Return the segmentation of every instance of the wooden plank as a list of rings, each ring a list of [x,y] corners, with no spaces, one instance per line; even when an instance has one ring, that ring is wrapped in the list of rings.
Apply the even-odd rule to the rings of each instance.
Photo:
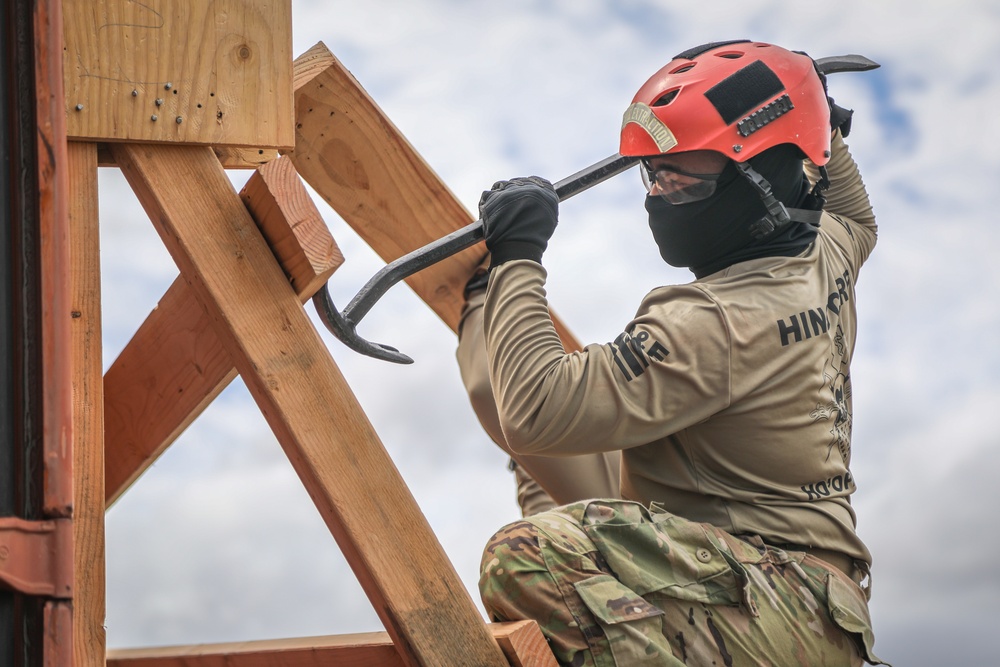
[[[119,649],[108,652],[107,667],[326,667],[333,664],[339,667],[404,667],[404,663],[397,653],[388,634],[383,631],[358,634],[173,647],[130,649]]]
[[[506,665],[506,660],[484,625],[473,602],[364,413],[210,148],[120,144],[114,146],[116,160],[156,227],[167,248],[206,309],[240,373],[367,594],[406,665]]]
[[[47,518],[71,517],[73,498],[72,448],[71,341],[69,310],[69,234],[68,167],[65,117],[62,111],[61,26],[60,2],[52,0],[33,3],[35,69],[34,74],[37,162],[39,266],[26,269],[40,271],[41,295],[41,377],[44,473],[37,480],[42,487],[43,503],[42,511]],[[61,554],[72,563],[72,554]]]
[[[224,146],[212,146],[213,150],[225,169],[255,169],[276,159],[279,155],[278,150],[271,148],[248,148]]]
[[[240,195],[296,291],[300,294],[314,294],[326,283],[335,267],[343,264],[343,258],[315,205],[288,158],[282,157],[259,168],[242,189]]]
[[[110,507],[236,376],[236,371],[228,354],[216,335],[210,319],[183,278],[178,277],[104,376],[106,444],[105,469],[105,506]]]
[[[321,42],[296,59],[294,69],[296,120],[295,149],[287,153],[304,179],[387,263],[474,221],[472,216],[349,72]],[[407,278],[407,283],[453,330],[457,330],[465,284],[486,252],[482,243]],[[580,349],[580,345],[557,316],[552,317],[568,351]]]
[[[489,626],[494,636],[510,663],[511,667],[558,667],[558,663],[537,623],[532,620],[526,620],[506,623],[494,623]]]
[[[69,137],[94,140],[178,142],[272,148],[287,147],[293,144],[293,109],[291,79],[291,0],[147,0],[141,3],[118,0],[63,0],[65,110]]]
[[[26,272],[40,272],[40,290],[23,286],[25,297],[40,297],[40,340],[24,341],[25,345],[41,347],[40,369],[30,369],[31,380],[40,380],[39,386],[25,388],[30,393],[39,390],[42,400],[29,399],[21,407],[41,408],[41,432],[22,433],[25,454],[39,464],[25,484],[34,488],[35,500],[23,499],[26,511],[37,512],[36,502],[41,488],[41,514],[63,525],[73,517],[74,490],[73,341],[70,306],[72,300],[70,270],[70,162],[67,149],[65,119],[62,109],[63,94],[60,49],[62,42],[61,3],[57,0],[41,0],[31,4],[32,36],[19,35],[32,43],[34,106],[36,157],[25,162],[34,166],[39,198],[21,203],[27,210],[37,205],[37,232],[38,250],[24,249]],[[75,627],[72,591],[58,591],[56,597],[36,606],[28,602],[13,615],[15,636],[20,629],[26,632],[15,639],[16,644],[25,644],[30,660],[48,667],[70,667],[75,664],[73,643]],[[60,574],[72,573],[75,566],[74,534],[51,553]],[[41,435],[41,452],[31,452],[31,440]],[[30,108],[32,102],[23,98],[19,107]],[[40,635],[31,627],[40,621]],[[3,11],[12,17],[6,4]],[[41,645],[31,646],[38,639]]]
[[[70,239],[70,291],[72,360],[74,491],[73,537],[74,547],[73,652],[77,667],[103,666],[105,657],[105,541],[103,387],[100,257],[96,144],[72,143],[68,144]]]
[[[212,323],[187,283],[179,276],[106,373],[104,384],[106,396],[106,506],[115,502],[236,376],[235,366],[212,327]],[[240,193],[256,223],[264,232],[302,302],[309,300],[344,260],[321,216],[287,157],[262,167],[248,181]]]
[[[225,169],[255,169],[277,158],[279,154],[276,149],[251,148],[224,146],[213,146],[214,151]],[[101,143],[98,147],[98,164],[102,167],[117,167],[107,144]]]
[[[397,655],[388,634],[383,632],[204,645],[114,650],[109,652],[107,667],[326,667],[331,664],[340,667],[400,667],[404,664]],[[557,667],[557,663],[536,623],[532,621],[519,621],[508,623],[494,623],[487,627],[510,661],[511,667]]]

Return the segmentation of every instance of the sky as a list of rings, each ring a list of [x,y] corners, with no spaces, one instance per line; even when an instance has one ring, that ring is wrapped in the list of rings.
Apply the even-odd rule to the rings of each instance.
[[[453,0],[292,0],[294,55],[321,41],[339,58],[471,212],[483,190],[499,179],[536,173],[556,181],[616,151],[621,114],[640,85],[676,53],[707,41],[749,38],[808,52],[813,58],[859,52],[883,65],[875,72],[831,76],[830,91],[841,105],[856,110],[849,145],[861,169],[880,224],[879,244],[858,280],[859,337],[853,365],[855,506],[859,532],[875,556],[872,600],[877,654],[898,666],[996,664],[994,623],[1000,618],[1000,573],[992,556],[1000,547],[995,510],[1000,504],[997,408],[1000,404],[1000,273],[990,270],[1000,248],[992,197],[1000,182],[1000,129],[993,117],[1000,103],[1000,4],[983,0],[808,3],[789,0],[695,3],[513,0],[505,3]],[[110,647],[208,643],[380,630],[380,622],[243,384],[237,379],[109,512],[107,518],[107,634]],[[398,285],[373,308],[359,328],[361,336],[398,347],[417,361],[404,367],[360,356],[337,342],[309,313],[474,600],[481,548],[499,527],[519,517],[506,460],[479,427],[463,392],[454,358],[455,335],[404,285]],[[545,260],[551,306],[583,343],[613,340],[651,287],[690,281],[690,273],[664,265],[647,230],[640,177],[633,170],[565,202]],[[101,170],[104,356],[108,367],[178,272],[118,171]],[[329,283],[335,303],[345,304],[383,264],[317,195],[316,203],[347,260]],[[231,172],[237,189],[250,174]]]

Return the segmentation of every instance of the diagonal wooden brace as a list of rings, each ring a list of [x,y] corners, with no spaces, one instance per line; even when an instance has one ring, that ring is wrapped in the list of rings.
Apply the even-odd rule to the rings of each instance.
[[[6,587],[27,595],[60,598],[71,598],[73,589],[73,534],[72,521],[68,519],[29,521],[13,517],[1,517],[0,522],[0,581]]]
[[[105,375],[105,505],[110,506],[160,455],[236,376],[235,368],[189,284],[179,276]],[[302,302],[311,298],[344,259],[289,159],[280,158],[259,168],[239,194]]]

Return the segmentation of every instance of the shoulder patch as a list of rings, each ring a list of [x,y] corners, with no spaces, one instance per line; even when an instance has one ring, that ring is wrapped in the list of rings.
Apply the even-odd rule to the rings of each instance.
[[[626,381],[630,382],[644,373],[649,367],[652,362],[665,361],[670,351],[658,341],[652,339],[649,333],[645,331],[639,331],[633,335],[625,332],[619,335],[609,346],[612,351],[614,363]]]

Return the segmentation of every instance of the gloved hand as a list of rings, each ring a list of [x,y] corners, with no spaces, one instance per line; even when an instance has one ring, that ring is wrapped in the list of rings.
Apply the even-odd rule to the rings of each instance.
[[[497,182],[492,189],[483,193],[479,205],[480,219],[484,222],[486,247],[491,251],[491,269],[507,261],[518,259],[527,259],[540,263],[548,242],[557,225],[559,199],[552,184],[543,178],[533,176]]]
[[[830,110],[830,115],[831,133],[840,128],[842,136],[846,138],[849,134],[851,129],[852,118],[854,111],[842,107],[836,104],[833,98],[829,96],[826,76],[816,65],[816,71],[822,83],[824,92],[827,94],[827,99]]]
[[[834,102],[833,98],[828,96],[828,102],[830,106],[831,124],[832,131],[836,131],[839,128],[843,137],[847,137],[851,129],[852,118],[854,111],[841,107]]]

